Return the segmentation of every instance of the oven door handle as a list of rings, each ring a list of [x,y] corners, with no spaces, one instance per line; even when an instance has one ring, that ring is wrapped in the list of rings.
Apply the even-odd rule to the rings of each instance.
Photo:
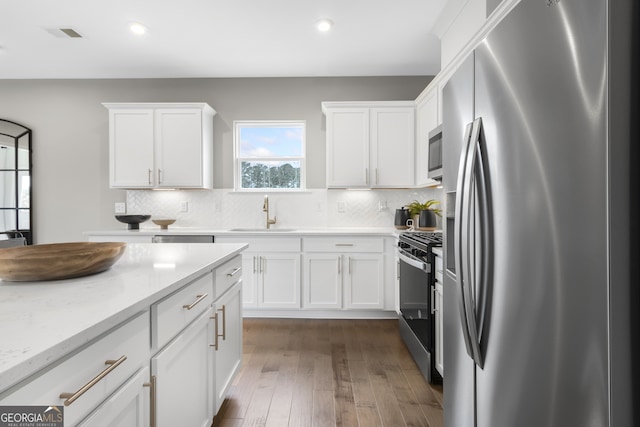
[[[401,261],[421,270],[428,272],[430,271],[430,264],[411,258],[404,254],[403,252],[399,251],[398,254]]]

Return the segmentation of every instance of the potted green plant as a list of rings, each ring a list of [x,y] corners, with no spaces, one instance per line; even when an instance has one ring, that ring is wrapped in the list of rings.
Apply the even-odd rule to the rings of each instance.
[[[441,209],[434,206],[440,204],[440,201],[434,199],[430,199],[423,203],[416,200],[406,206],[408,208],[414,223],[414,228],[421,230],[435,230],[437,221],[436,216],[441,216]]]

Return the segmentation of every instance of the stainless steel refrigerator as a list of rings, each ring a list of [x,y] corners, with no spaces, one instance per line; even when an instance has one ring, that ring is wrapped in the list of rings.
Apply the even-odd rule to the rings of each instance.
[[[443,183],[446,194],[444,314],[444,415],[446,427],[592,427],[640,425],[633,408],[638,396],[632,385],[636,373],[632,361],[636,354],[637,316],[631,307],[638,294],[631,284],[633,272],[633,239],[638,230],[630,219],[630,203],[637,194],[632,188],[630,160],[636,153],[631,132],[637,102],[630,94],[634,93],[632,18],[638,7],[625,0],[522,0],[485,38],[446,84],[443,94]]]

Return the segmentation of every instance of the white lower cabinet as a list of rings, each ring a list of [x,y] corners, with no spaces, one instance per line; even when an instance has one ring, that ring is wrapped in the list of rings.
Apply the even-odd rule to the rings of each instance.
[[[214,303],[213,330],[214,335],[213,342],[215,372],[214,379],[215,407],[212,413],[216,414],[220,408],[227,394],[236,375],[240,370],[242,359],[242,279],[236,283]]]
[[[378,254],[362,254],[352,253],[346,254],[332,253],[304,254],[304,277],[303,281],[304,293],[304,308],[323,309],[340,308],[351,309],[384,309],[384,291],[383,256]]]
[[[149,381],[149,367],[142,368],[118,390],[101,405],[88,417],[79,424],[78,427],[148,427],[150,422],[150,413],[149,408],[151,385]]]
[[[242,254],[243,283],[243,309],[300,309],[300,255],[301,239],[297,237],[281,237],[267,236],[263,237],[221,236],[216,238],[216,243],[249,243],[249,249]]]
[[[171,427],[180,426],[207,427],[211,425],[213,415],[211,409],[214,398],[211,386],[213,375],[211,340],[213,333],[210,320],[212,310],[207,310],[159,352],[151,358],[151,374],[155,381],[155,427]]]
[[[300,254],[276,253],[262,254],[256,255],[257,271],[258,308],[300,308]]]
[[[383,256],[378,254],[348,254],[342,256],[345,261],[345,266],[343,273],[345,288],[345,299],[344,306],[348,309],[380,309],[384,308],[384,287],[383,264]]]
[[[303,288],[304,300],[303,307],[315,309],[338,309],[342,308],[342,255],[331,253],[319,253],[315,254],[303,254],[303,261],[304,269]]]
[[[378,238],[359,238],[355,239],[341,238],[333,239],[323,238],[304,238],[304,248],[303,307],[309,309],[383,309],[385,304],[385,278],[384,271],[383,240]]]

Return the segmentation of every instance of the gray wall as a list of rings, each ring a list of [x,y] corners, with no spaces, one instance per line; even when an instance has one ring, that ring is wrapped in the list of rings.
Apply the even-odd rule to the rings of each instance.
[[[0,117],[23,124],[33,130],[34,163],[33,184],[34,232],[37,243],[85,240],[82,232],[113,227],[113,203],[125,200],[125,191],[108,189],[108,114],[101,102],[207,102],[218,112],[214,120],[214,160],[215,164],[214,187],[219,188],[233,188],[233,155],[232,122],[239,119],[301,119],[307,122],[307,187],[312,188],[325,188],[325,123],[320,104],[324,101],[410,100],[416,98],[433,77],[411,77],[280,78],[214,79],[125,79],[103,80],[0,80]]]

